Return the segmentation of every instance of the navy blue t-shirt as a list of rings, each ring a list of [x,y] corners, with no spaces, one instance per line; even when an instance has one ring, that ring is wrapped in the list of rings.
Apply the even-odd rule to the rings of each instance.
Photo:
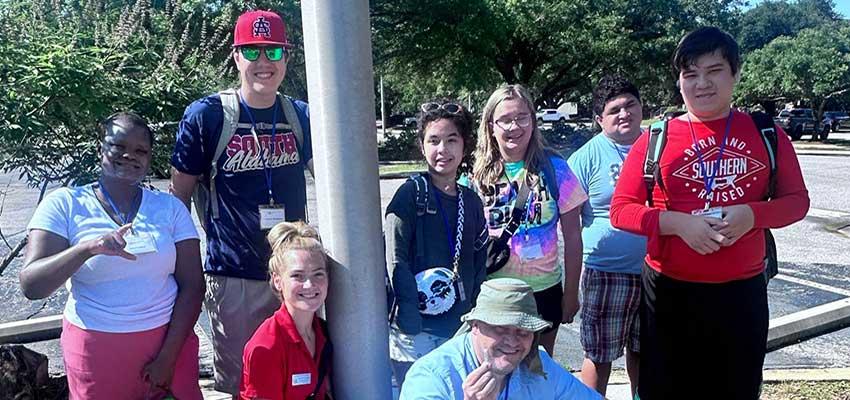
[[[217,162],[216,188],[219,206],[219,219],[213,220],[211,208],[207,205],[205,226],[207,242],[207,254],[203,269],[208,273],[240,278],[262,280],[268,279],[267,263],[270,249],[259,223],[259,205],[270,204],[263,158],[258,155],[258,147],[250,129],[239,128],[235,133]],[[308,107],[305,102],[295,101],[294,105],[304,132],[304,142],[296,144],[296,137],[291,129],[276,129],[273,155],[269,157],[272,129],[257,129],[260,146],[264,151],[271,176],[274,203],[285,205],[285,218],[289,221],[304,220],[306,216],[306,187],[304,169],[312,157]],[[176,169],[184,173],[202,176],[199,183],[209,187],[210,167],[221,132],[223,113],[220,96],[214,94],[191,103],[187,108],[180,123],[171,162]],[[264,122],[271,126],[274,114],[274,106],[267,109],[249,109],[256,123]],[[241,107],[239,123],[251,124],[251,117]],[[282,109],[278,104],[277,123],[287,123]]]

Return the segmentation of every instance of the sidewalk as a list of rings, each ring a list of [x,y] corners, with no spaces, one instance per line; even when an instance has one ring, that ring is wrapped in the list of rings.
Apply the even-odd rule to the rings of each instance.
[[[835,156],[850,156],[850,140],[844,139],[830,139],[827,143],[817,142],[813,142],[805,140],[799,140],[792,143],[798,155],[812,155]]]
[[[850,381],[850,368],[826,368],[824,369],[770,369],[764,370],[764,383],[795,382],[836,381]],[[606,395],[607,400],[632,400],[630,386],[624,369],[613,370]]]

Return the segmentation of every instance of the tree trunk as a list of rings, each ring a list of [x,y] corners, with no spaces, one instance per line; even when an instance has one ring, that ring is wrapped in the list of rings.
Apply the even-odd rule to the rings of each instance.
[[[823,127],[823,120],[824,110],[827,100],[826,98],[822,98],[824,99],[813,100],[813,105],[817,104],[817,108],[813,110],[815,115],[815,134],[813,134],[813,138],[816,136],[820,138],[824,141],[827,139],[829,131],[824,134],[822,133]]]

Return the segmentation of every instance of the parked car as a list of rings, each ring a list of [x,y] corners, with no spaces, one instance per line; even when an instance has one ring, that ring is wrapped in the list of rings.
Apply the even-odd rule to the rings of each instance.
[[[559,122],[563,123],[567,120],[567,116],[561,113],[556,109],[541,109],[536,113],[536,117],[539,125],[545,122]]]
[[[816,122],[812,109],[792,109],[782,110],[774,119],[775,123],[781,127],[788,134],[792,140],[799,140],[805,134],[813,135],[813,139],[817,137],[816,126]]]
[[[825,127],[828,125],[832,132],[837,132],[843,126],[850,126],[850,117],[847,112],[839,111],[828,111],[824,113],[824,119],[823,123]]]

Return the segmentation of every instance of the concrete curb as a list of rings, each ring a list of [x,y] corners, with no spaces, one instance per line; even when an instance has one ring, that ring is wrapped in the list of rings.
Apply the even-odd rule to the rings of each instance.
[[[850,156],[850,150],[817,150],[795,149],[797,155],[823,156],[831,156],[846,157]]]
[[[388,173],[380,174],[379,176],[381,180],[397,179],[405,179],[416,173],[422,173],[427,172],[424,170],[417,170],[409,172],[400,172]]]
[[[763,372],[763,380],[770,383],[796,381],[850,381],[850,368],[812,368],[808,369],[765,369]],[[624,369],[614,369],[611,374],[609,385],[629,385],[628,377]],[[578,378],[580,373],[575,371],[574,375]]]

